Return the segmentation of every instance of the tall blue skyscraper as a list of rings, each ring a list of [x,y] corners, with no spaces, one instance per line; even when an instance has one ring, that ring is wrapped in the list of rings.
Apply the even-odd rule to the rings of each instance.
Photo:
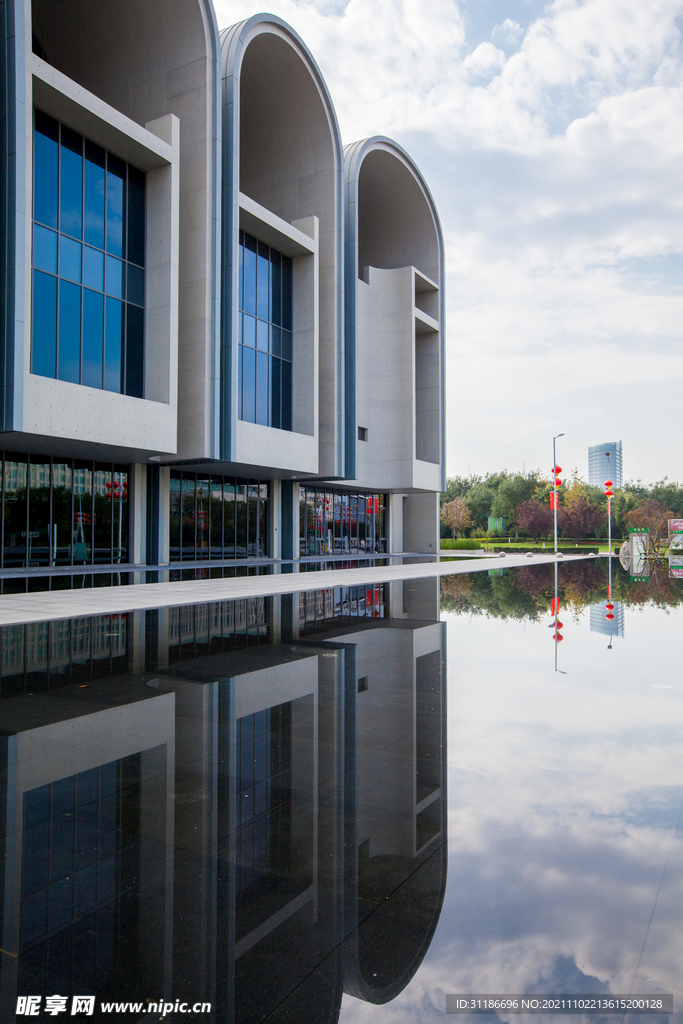
[[[590,447],[588,451],[588,473],[590,485],[602,487],[607,479],[611,479],[615,487],[619,488],[623,487],[623,471],[622,440],[614,442],[608,442]]]

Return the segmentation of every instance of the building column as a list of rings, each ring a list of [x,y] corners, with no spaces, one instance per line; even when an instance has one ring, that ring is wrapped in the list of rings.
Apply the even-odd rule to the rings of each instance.
[[[158,564],[163,565],[169,564],[170,558],[170,475],[171,471],[168,466],[159,466],[158,517]]]
[[[388,496],[388,528],[387,547],[388,553],[399,553],[404,550],[403,541],[403,500],[405,496],[402,494],[390,493]]]
[[[407,495],[403,501],[403,551],[439,555],[439,494],[435,492],[420,492]]]
[[[299,485],[295,482],[285,480],[281,482],[280,545],[280,556],[284,559],[293,559],[298,558],[299,550]],[[292,571],[292,566],[285,566],[284,571]],[[298,566],[293,570],[298,572]]]
[[[128,487],[129,525],[128,561],[137,564],[145,562],[146,509],[146,467],[141,464],[132,464],[130,468]]]
[[[278,479],[274,479],[270,481],[270,512],[268,526],[268,545],[267,552],[270,558],[282,558],[282,528],[281,524],[282,514],[281,510],[282,506],[282,482]]]

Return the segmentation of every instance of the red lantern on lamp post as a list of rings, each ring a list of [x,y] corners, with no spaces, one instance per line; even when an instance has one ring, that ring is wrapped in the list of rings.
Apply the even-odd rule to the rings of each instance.
[[[607,499],[608,523],[608,554],[611,563],[611,499],[614,493],[612,489],[614,483],[609,479],[605,481],[605,495]]]
[[[561,434],[553,437],[553,467],[551,471],[553,491],[550,496],[550,507],[554,514],[554,552],[557,556],[557,512],[559,507],[557,490],[562,484],[560,477],[563,468],[556,464],[555,455],[555,442],[556,438],[565,435]]]

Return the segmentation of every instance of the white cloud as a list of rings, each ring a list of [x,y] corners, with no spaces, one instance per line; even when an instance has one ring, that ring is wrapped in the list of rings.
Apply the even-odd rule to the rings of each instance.
[[[504,43],[515,43],[524,32],[524,30],[520,24],[510,18],[506,18],[503,22],[494,27],[491,34],[494,40],[499,40]]]
[[[449,855],[447,895],[431,948],[413,981],[397,999],[382,1008],[345,999],[339,1024],[424,1024],[443,1019],[446,993],[521,993],[527,991],[592,991],[576,982],[602,982],[612,993],[680,990],[681,934],[679,921],[683,844],[673,842],[682,794],[676,769],[683,717],[683,703],[678,695],[651,691],[653,643],[666,663],[675,656],[676,629],[658,609],[649,608],[637,616],[627,613],[626,640],[618,641],[606,661],[602,636],[590,634],[587,611],[566,622],[559,664],[569,675],[554,674],[552,641],[545,623],[524,626],[517,622],[448,616],[449,800]],[[549,1015],[538,1024],[552,1024],[557,1019]],[[658,885],[670,856],[657,902]]]
[[[503,67],[506,61],[505,53],[488,42],[483,42],[461,62],[460,69],[476,76],[495,72]]]

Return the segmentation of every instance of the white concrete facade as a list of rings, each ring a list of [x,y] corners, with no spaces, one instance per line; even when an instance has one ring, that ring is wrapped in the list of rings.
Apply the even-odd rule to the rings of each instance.
[[[408,155],[391,140],[377,137],[344,148],[329,91],[305,42],[276,16],[258,15],[219,33],[211,0],[157,0],[142,7],[133,0],[98,6],[83,0],[5,0],[2,43],[9,85],[2,127],[9,166],[0,212],[4,248],[0,252],[4,297],[0,303],[0,450],[13,453],[128,464],[130,486],[128,563],[167,564],[173,557],[171,477],[177,467],[216,479],[268,482],[270,493],[267,556],[296,557],[299,551],[299,483],[314,481],[337,492],[386,494],[386,551],[435,551],[438,543],[438,493],[444,485],[444,256],[438,215],[425,181]],[[33,297],[33,110],[41,111],[146,174],[145,236],[144,379],[141,398],[32,372]],[[292,404],[288,429],[242,415],[238,247],[241,230],[292,261],[291,393],[282,385],[282,401]]]

